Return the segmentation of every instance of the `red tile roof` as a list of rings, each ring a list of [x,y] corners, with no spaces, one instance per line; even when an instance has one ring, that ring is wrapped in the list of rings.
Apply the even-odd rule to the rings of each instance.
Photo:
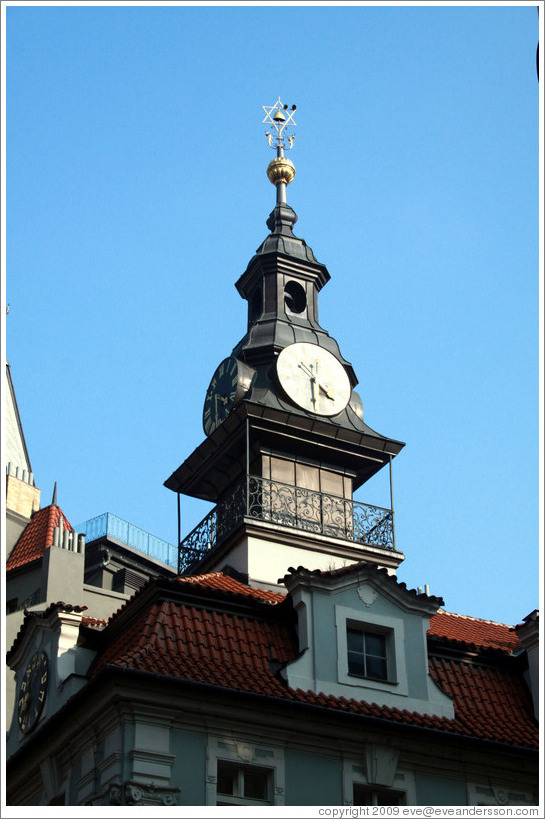
[[[501,649],[510,652],[518,652],[521,648],[520,643],[514,627],[495,622],[447,612],[440,609],[430,620],[429,636],[442,638],[476,647]]]
[[[295,635],[289,635],[284,624],[265,621],[164,601],[153,603],[149,609],[105,651],[96,667],[96,671],[108,664],[183,679],[272,696],[284,696],[284,687],[270,671],[269,662],[283,663],[296,657]]]
[[[180,583],[187,583],[196,584],[201,587],[221,590],[230,593],[261,600],[265,602],[276,603],[282,602],[286,597],[285,593],[269,591],[248,586],[221,572],[214,572],[202,575],[188,576],[181,576],[177,578]]]
[[[82,625],[86,626],[90,628],[95,628],[101,630],[106,627],[108,621],[104,619],[98,619],[93,617],[87,616],[83,616],[81,620]]]
[[[497,648],[511,652],[520,650],[521,647],[514,627],[482,619],[451,613],[441,609],[430,620],[429,635],[484,648]],[[191,583],[206,588],[212,588],[273,603],[281,603],[286,597],[285,593],[270,591],[251,587],[217,571],[201,575],[178,577],[180,583]],[[318,571],[314,573],[329,576],[344,573],[355,568],[352,566],[329,572]]]
[[[44,551],[52,546],[55,528],[62,518],[63,529],[75,531],[60,508],[54,504],[41,509],[35,513],[14,548],[6,564],[7,571],[23,566],[43,556]]]
[[[453,698],[456,718],[471,735],[485,739],[517,744],[522,746],[537,747],[539,740],[539,730],[533,718],[533,712],[528,693],[521,675],[511,670],[436,658],[432,656],[429,661],[431,675],[443,690]]]
[[[151,600],[149,605],[132,624],[127,624],[98,657],[92,674],[96,674],[106,666],[115,666],[286,700],[458,734],[531,747],[537,747],[538,734],[528,693],[520,676],[504,668],[474,665],[451,659],[430,658],[430,673],[443,690],[454,699],[455,719],[418,714],[370,702],[290,688],[275,672],[280,665],[294,660],[299,652],[295,632],[284,607],[271,607],[269,603],[280,603],[285,595],[254,589],[217,573],[190,578],[178,578],[177,582],[226,592],[226,600],[234,594],[245,596],[252,604],[252,613],[238,614],[234,611],[211,610],[194,600]],[[458,638],[460,616],[443,613],[437,624],[442,630],[441,636]],[[478,623],[485,623],[483,642],[491,640],[487,621],[472,620],[473,636],[478,637]]]

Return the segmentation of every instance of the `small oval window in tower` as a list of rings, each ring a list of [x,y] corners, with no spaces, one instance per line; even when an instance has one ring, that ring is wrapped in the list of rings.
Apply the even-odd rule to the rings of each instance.
[[[286,283],[284,291],[284,297],[285,305],[291,313],[301,314],[306,308],[306,294],[304,288],[297,282],[292,280]]]

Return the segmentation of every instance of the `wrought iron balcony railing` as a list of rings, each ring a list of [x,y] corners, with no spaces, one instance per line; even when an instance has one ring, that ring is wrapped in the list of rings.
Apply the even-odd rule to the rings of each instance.
[[[341,497],[327,494],[254,476],[248,476],[204,518],[180,544],[178,569],[180,573],[188,570],[191,565],[224,541],[244,520],[257,520],[284,526],[294,529],[331,537],[388,550],[395,550],[393,516],[391,509],[361,503]]]

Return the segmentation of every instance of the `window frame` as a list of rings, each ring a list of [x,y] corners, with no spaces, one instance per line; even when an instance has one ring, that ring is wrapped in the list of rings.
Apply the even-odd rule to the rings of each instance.
[[[347,653],[348,671],[349,675],[366,679],[383,682],[391,681],[391,640],[389,631],[367,628],[362,628],[360,623],[354,623],[348,620],[346,624],[347,636]],[[385,672],[384,676],[373,674],[369,672],[369,666],[372,659],[384,660]],[[383,649],[380,654],[372,653],[368,646],[368,638],[380,638]],[[361,656],[363,667],[363,674],[351,668],[351,655],[356,655]],[[361,636],[361,651],[350,647],[350,634]]]
[[[220,735],[209,735],[207,748],[206,769],[206,805],[216,806],[218,801],[227,802],[234,805],[275,806],[283,806],[285,802],[285,776],[284,751],[282,747],[271,743],[259,743],[241,736],[237,738],[227,737]],[[260,768],[267,771],[269,777],[268,784],[269,801],[255,800],[242,796],[230,796],[218,793],[217,787],[218,781],[218,762],[227,764],[236,768],[256,769]]]
[[[265,766],[240,762],[235,762],[218,758],[217,761],[216,806],[240,805],[267,806],[273,805],[273,769]],[[260,799],[256,797],[246,796],[244,791],[245,779],[245,773],[258,771],[266,775],[266,794],[264,799]],[[219,791],[218,786],[220,778],[220,765],[232,770],[235,775],[234,777],[235,783],[234,793],[228,794]]]
[[[405,626],[402,618],[358,610],[336,605],[335,614],[337,637],[337,681],[344,685],[370,688],[408,697],[408,683],[405,656]],[[349,671],[347,629],[356,629],[386,636],[387,679],[383,680],[372,677],[358,675]]]
[[[407,805],[407,792],[394,787],[391,788],[358,782],[353,782],[352,793],[353,791],[353,800],[351,804],[361,806],[360,802],[356,803],[356,789],[366,790],[371,796],[372,801],[364,805],[370,804],[372,806],[389,806],[394,804],[397,806]],[[400,801],[394,803],[390,802],[385,802],[379,801],[382,794],[397,795]]]
[[[416,805],[416,787],[414,773],[404,768],[396,767],[391,787],[384,783],[376,783],[368,781],[361,758],[346,758],[343,762],[343,796],[345,805],[354,805],[354,788],[358,786],[377,792],[392,792],[402,795],[405,801],[399,804],[408,806]]]

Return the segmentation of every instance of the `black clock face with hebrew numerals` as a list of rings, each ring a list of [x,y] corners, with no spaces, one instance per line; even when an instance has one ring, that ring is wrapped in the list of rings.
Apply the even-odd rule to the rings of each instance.
[[[209,435],[227,418],[234,404],[239,384],[239,364],[236,358],[230,357],[221,362],[214,374],[207,390],[203,413],[203,425],[205,433]]]
[[[49,674],[49,663],[47,655],[44,651],[34,653],[24,673],[19,692],[18,707],[18,721],[20,729],[24,732],[30,732],[36,724],[42,711],[47,693]]]

